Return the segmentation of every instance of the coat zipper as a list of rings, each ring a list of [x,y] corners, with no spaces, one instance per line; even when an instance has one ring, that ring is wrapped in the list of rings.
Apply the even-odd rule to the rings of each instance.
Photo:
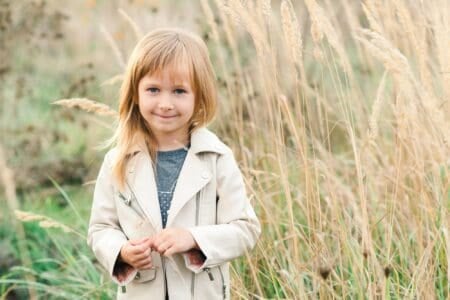
[[[226,287],[223,274],[220,266],[218,266],[218,268],[220,273],[222,285],[222,289],[223,299],[226,299]],[[210,280],[213,281],[214,279],[213,275],[209,267],[204,268],[204,270],[207,273]]]
[[[132,194],[133,198],[126,199],[123,194],[119,193],[120,198],[125,202],[125,204],[131,207],[131,200],[137,200],[133,201],[138,205],[140,210],[143,211],[137,199],[131,186],[127,183],[128,187]],[[200,200],[203,190],[200,190],[196,195],[196,206],[195,225],[198,226],[199,220]],[[194,299],[196,274],[192,271],[191,284],[191,293],[192,299]],[[226,299],[226,286],[224,280],[223,274],[221,269],[219,265],[218,269],[219,268],[222,284],[223,295],[223,299]],[[167,292],[166,287],[166,275],[165,262],[164,257],[161,257],[163,270],[164,280],[164,296]],[[210,281],[214,281],[214,277],[211,272],[209,266],[203,269],[208,275]],[[126,286],[121,286],[122,293],[126,293]],[[144,219],[140,212],[135,209],[136,213]],[[216,215],[216,224],[217,222],[217,213]]]
[[[200,195],[202,191],[201,189],[196,195],[196,207],[195,222],[195,226],[198,226],[199,220],[200,196],[202,195]],[[192,272],[191,279],[191,298],[194,299],[195,289],[195,281],[196,277],[194,272]]]
[[[132,206],[131,200],[135,200],[132,202],[136,203],[140,211],[139,211],[135,209],[136,213],[144,219],[145,219],[145,215],[144,211],[138,201],[133,189],[131,187],[129,183],[127,181],[127,185],[132,195],[132,199],[130,196],[130,203],[128,204],[131,208]]]
[[[127,199],[121,192],[119,192],[119,196],[124,202],[124,203],[135,211],[137,215],[143,219],[145,219],[145,217],[143,214],[143,210],[139,203],[135,194],[128,182],[126,182],[127,185],[132,195]],[[121,287],[121,291],[122,293],[126,293],[126,285],[122,285]],[[164,278],[165,278],[165,267],[164,260],[162,257],[162,262]],[[133,207],[133,203],[136,203],[140,211],[137,209]],[[166,285],[164,285],[164,289],[166,289]]]
[[[223,274],[220,266],[218,266],[221,278],[222,283],[223,299],[225,300],[226,298],[226,287]]]
[[[209,267],[205,267],[207,268],[204,268],[204,271],[207,273],[210,280],[211,281],[215,280],[214,279],[214,278],[211,272]]]
[[[131,201],[136,199],[136,197],[133,190],[132,190],[130,186],[127,181],[127,184],[129,188],[132,195],[127,199],[120,191],[118,192],[119,196],[125,204],[126,205],[133,209],[133,211],[135,211],[137,215],[143,219],[144,217],[137,209],[133,208],[132,203],[132,202],[136,202],[140,209],[142,210],[142,209],[137,201]],[[122,285],[121,287],[121,291],[124,295],[126,292],[126,285]]]
[[[192,272],[191,277],[191,299],[193,300],[194,298],[195,281],[195,274],[196,273]]]
[[[164,297],[166,296],[167,292],[167,283],[166,272],[165,263],[165,259],[162,255],[161,257],[162,266],[163,270],[164,286]]]
[[[128,198],[123,195],[120,191],[118,192],[119,196],[119,198],[121,198],[125,205],[129,206],[141,219],[145,219],[145,217],[143,214],[143,210],[138,201],[137,200],[136,196],[130,185],[127,182],[127,185],[129,189],[131,194]],[[135,202],[138,207],[138,208],[133,207]]]

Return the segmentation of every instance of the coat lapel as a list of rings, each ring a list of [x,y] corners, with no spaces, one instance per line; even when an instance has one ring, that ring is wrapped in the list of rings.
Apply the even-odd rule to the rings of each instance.
[[[192,133],[191,140],[191,147],[187,154],[185,161],[182,168],[175,188],[166,226],[167,228],[171,224],[185,204],[212,179],[212,173],[208,165],[199,158],[198,154],[202,152],[214,152],[222,154],[228,151],[226,147],[215,135],[205,128],[199,128]],[[157,232],[162,229],[162,222],[155,178],[149,153],[145,151],[146,147],[143,143],[136,143],[129,153],[138,153],[134,159],[133,165],[129,170],[130,179],[129,183],[137,201],[152,225]]]
[[[178,180],[175,188],[167,221],[167,228],[171,224],[179,212],[186,203],[187,202],[210,181],[212,176],[210,171],[205,162],[201,161],[199,157],[194,152],[190,150],[187,154],[184,164],[180,172]]]
[[[150,156],[143,153],[136,158],[135,166],[130,170],[133,180],[130,181],[130,185],[137,201],[152,225],[158,232],[162,227],[162,223],[158,198],[156,184]]]

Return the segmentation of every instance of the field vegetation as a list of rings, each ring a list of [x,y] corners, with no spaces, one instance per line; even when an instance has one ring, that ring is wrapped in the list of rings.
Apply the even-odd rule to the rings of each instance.
[[[233,149],[245,177],[248,193],[262,223],[263,233],[255,250],[234,262],[232,268],[232,299],[449,299],[450,292],[450,2],[446,0],[415,1],[401,0],[284,0],[100,1],[14,1],[0,0],[0,187],[0,294],[1,299],[109,299],[115,297],[115,288],[85,243],[94,182],[105,150],[97,148],[114,130],[118,91],[125,62],[136,42],[143,34],[156,27],[176,26],[190,29],[203,37],[209,47],[219,86],[219,113],[210,127]]]

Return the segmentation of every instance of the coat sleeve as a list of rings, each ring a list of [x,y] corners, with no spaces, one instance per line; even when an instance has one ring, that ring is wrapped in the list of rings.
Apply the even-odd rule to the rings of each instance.
[[[115,274],[121,269],[121,264],[125,263],[118,260],[121,248],[127,241],[127,238],[120,227],[113,194],[114,192],[111,168],[109,161],[110,152],[106,155],[101,167],[96,181],[90,219],[89,223],[87,241],[101,265],[107,270],[113,281],[119,284],[125,284],[132,280],[138,270],[131,272],[129,277],[120,283]]]
[[[246,195],[245,186],[242,175],[230,149],[229,151],[218,158],[216,171],[217,175],[217,193],[219,198],[217,204],[217,224],[213,225],[198,226],[189,228],[202,253],[206,258],[201,266],[191,263],[192,252],[184,255],[186,267],[197,273],[201,271],[205,268],[219,265],[238,257],[249,251],[254,247],[261,232],[260,224],[249,200]]]

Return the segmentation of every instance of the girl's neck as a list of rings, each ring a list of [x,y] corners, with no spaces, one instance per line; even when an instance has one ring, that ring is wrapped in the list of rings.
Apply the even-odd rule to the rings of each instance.
[[[168,151],[182,148],[189,144],[189,139],[190,139],[189,135],[182,137],[176,136],[166,135],[164,136],[158,136],[156,137],[158,144],[158,151]]]

